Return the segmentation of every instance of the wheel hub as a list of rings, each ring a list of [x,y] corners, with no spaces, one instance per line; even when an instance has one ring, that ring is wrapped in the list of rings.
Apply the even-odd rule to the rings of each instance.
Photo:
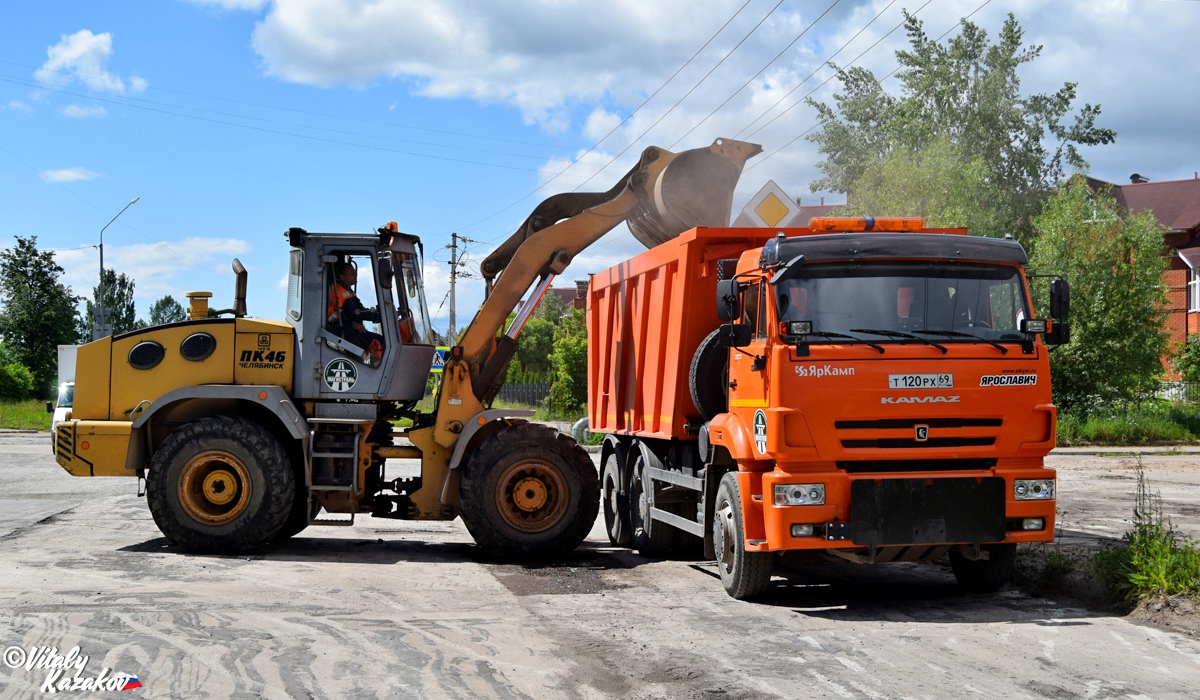
[[[732,571],[735,561],[735,557],[733,536],[735,532],[733,520],[734,514],[730,504],[725,503],[716,514],[714,529],[714,547],[717,553],[719,566],[727,572]]]
[[[565,514],[569,500],[565,483],[561,474],[552,464],[539,460],[529,460],[513,464],[503,471],[496,483],[496,502],[499,513],[506,523],[525,532],[538,532],[546,530],[558,524]]]
[[[219,450],[210,450],[191,458],[181,469],[178,484],[179,502],[188,516],[206,525],[221,525],[234,519],[245,510],[250,500],[251,486],[249,472],[240,459],[230,453]]]

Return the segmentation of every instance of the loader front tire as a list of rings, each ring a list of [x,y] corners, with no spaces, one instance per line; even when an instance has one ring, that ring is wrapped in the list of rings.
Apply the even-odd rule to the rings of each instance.
[[[287,523],[295,497],[295,481],[289,458],[277,439],[263,427],[244,418],[221,415],[202,418],[180,426],[165,439],[153,456],[147,478],[146,488],[148,504],[155,522],[166,537],[184,550],[195,552],[228,553],[239,552],[259,547],[278,535]]]
[[[717,493],[713,521],[713,533],[717,567],[723,585],[728,594],[737,600],[751,598],[764,592],[770,585],[773,562],[773,553],[748,551],[745,546],[743,514],[736,472],[729,472],[722,477]]]
[[[503,559],[557,559],[566,556],[583,541],[591,529],[599,512],[600,490],[598,476],[589,456],[573,439],[549,427],[532,423],[519,423],[499,429],[483,441],[473,453],[464,468],[461,484],[461,514],[468,531],[488,556]]]

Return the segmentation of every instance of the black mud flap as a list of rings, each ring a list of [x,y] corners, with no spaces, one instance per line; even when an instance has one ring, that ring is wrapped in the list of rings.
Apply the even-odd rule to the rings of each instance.
[[[952,543],[982,543],[1002,541],[1006,537],[1005,508],[1005,480],[1000,477],[960,478],[854,480],[851,489],[850,538],[857,545],[898,545]]]

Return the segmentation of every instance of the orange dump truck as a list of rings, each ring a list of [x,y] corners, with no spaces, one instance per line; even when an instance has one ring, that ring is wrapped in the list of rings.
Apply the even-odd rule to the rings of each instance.
[[[765,591],[777,552],[819,549],[856,562],[914,561],[949,556],[955,577],[968,590],[995,590],[1012,576],[1016,543],[1052,541],[1055,521],[1055,473],[1042,462],[1055,443],[1056,409],[1051,400],[1048,346],[1067,342],[1069,291],[1064,279],[1050,281],[1050,318],[1035,318],[1024,267],[1028,257],[1017,241],[966,236],[965,229],[925,229],[920,219],[813,219],[808,229],[696,229],[592,277],[588,298],[590,427],[606,436],[602,448],[602,503],[610,540],[652,555],[704,543],[705,555],[716,559],[726,591],[740,599]]]

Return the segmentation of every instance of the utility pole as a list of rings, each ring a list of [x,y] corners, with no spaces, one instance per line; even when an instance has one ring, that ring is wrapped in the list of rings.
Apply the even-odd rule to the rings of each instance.
[[[101,229],[99,239],[100,276],[99,283],[99,294],[93,312],[95,319],[95,324],[93,328],[93,340],[97,340],[111,334],[111,325],[107,323],[107,309],[105,305],[104,293],[103,238],[103,232],[110,225],[127,209],[139,200],[140,196],[134,198]]]
[[[452,231],[452,242],[450,246],[451,254],[449,263],[450,269],[450,277],[448,339],[449,344],[454,345],[456,341],[456,280],[459,276],[470,277],[470,272],[459,272],[458,268],[462,263],[458,250],[458,242],[462,240],[463,244],[476,242]]]

